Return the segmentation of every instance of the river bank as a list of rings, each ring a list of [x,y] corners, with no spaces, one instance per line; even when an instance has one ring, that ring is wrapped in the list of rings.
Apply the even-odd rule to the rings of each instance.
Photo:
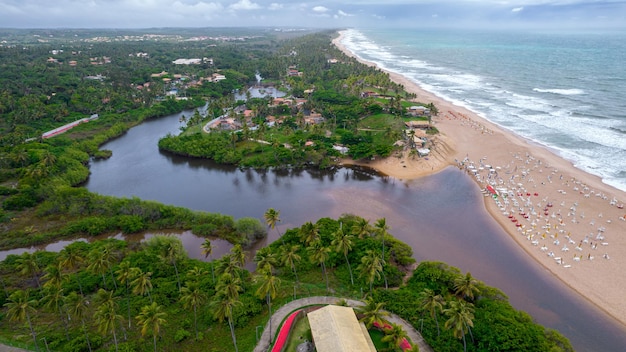
[[[396,73],[389,72],[391,79],[405,86],[407,91],[417,94],[417,101],[434,103],[440,113],[433,121],[441,135],[435,145],[435,157],[417,159],[407,156],[374,161],[364,164],[387,175],[406,181],[436,172],[450,165],[460,166],[484,189],[489,185],[499,190],[496,198],[486,193],[485,204],[490,214],[515,243],[528,254],[528,259],[537,261],[555,278],[557,278],[618,321],[626,329],[626,303],[622,298],[626,277],[620,274],[620,268],[625,266],[626,239],[618,235],[626,232],[626,210],[620,208],[626,200],[626,194],[603,183],[600,178],[584,172],[546,148],[523,139],[481,117],[475,113],[444,100],[422,89],[419,85]],[[347,55],[355,56],[341,44],[341,34],[332,42]]]

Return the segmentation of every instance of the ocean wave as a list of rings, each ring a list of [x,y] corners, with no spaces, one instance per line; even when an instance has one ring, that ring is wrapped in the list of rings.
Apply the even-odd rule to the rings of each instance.
[[[617,132],[621,134],[626,134],[626,130],[624,129],[623,129],[616,127],[610,127],[610,129]]]
[[[553,150],[579,167],[602,178],[605,182],[625,190],[626,174],[619,172],[626,169],[626,127],[623,112],[626,107],[621,99],[615,99],[618,83],[625,79],[618,75],[618,81],[601,79],[588,81],[576,76],[567,76],[560,81],[545,81],[532,71],[498,77],[498,75],[468,68],[464,64],[451,59],[439,60],[441,53],[435,50],[398,48],[388,44],[384,39],[372,40],[366,32],[350,30],[342,42],[347,48],[360,57],[377,64],[382,68],[403,75],[428,91],[454,104],[468,109],[505,129]],[[585,88],[556,88],[569,86]]]
[[[543,93],[549,93],[563,95],[580,95],[585,94],[585,91],[581,89],[551,89],[533,88],[533,91]]]

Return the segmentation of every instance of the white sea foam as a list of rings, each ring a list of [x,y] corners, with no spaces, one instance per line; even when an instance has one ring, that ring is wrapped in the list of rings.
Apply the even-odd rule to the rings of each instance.
[[[401,49],[377,44],[361,31],[351,30],[342,43],[360,58],[373,62],[382,68],[403,75],[424,89],[454,104],[468,109],[512,132],[552,149],[563,157],[573,162],[577,167],[601,177],[605,182],[626,191],[626,139],[623,134],[626,128],[623,112],[626,107],[614,96],[620,87],[608,86],[604,80],[576,80],[576,75],[560,77],[556,75],[546,78],[540,61],[535,68],[525,61],[516,66],[525,69],[508,71],[508,67],[500,67],[501,72],[491,67],[487,73],[475,69],[475,65],[484,65],[485,58],[475,58],[459,55],[457,60],[432,48],[426,55],[424,49],[416,39],[405,36],[415,51],[403,45]],[[512,60],[507,52],[502,51],[503,59]],[[555,87],[580,86],[584,85],[585,89]],[[377,43],[388,43],[382,39]]]
[[[533,92],[534,91],[542,93],[548,93],[564,95],[580,95],[585,94],[585,91],[581,89],[551,89],[533,88]]]

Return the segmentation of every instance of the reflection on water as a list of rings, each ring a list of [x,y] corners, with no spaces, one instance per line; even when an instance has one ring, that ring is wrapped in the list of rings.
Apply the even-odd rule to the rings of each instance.
[[[0,251],[0,261],[5,259],[9,255],[20,255],[25,252],[32,253],[39,250],[54,252],[59,252],[68,245],[74,242],[80,241],[89,243],[108,238],[113,238],[133,243],[143,242],[157,235],[164,235],[177,236],[181,241],[189,257],[194,259],[205,260],[213,260],[221,258],[223,255],[229,253],[233,245],[227,241],[219,238],[208,238],[211,240],[212,250],[211,258],[206,258],[202,253],[201,245],[205,241],[204,237],[197,236],[189,231],[184,232],[154,233],[149,232],[145,233],[125,235],[120,233],[113,236],[104,235],[87,238],[79,238],[71,240],[63,240],[52,243],[46,245]]]
[[[331,170],[254,170],[218,165],[206,160],[182,158],[158,151],[157,140],[169,132],[176,133],[179,114],[145,123],[132,129],[125,135],[104,145],[114,153],[111,159],[91,162],[91,175],[86,187],[91,191],[107,195],[141,198],[198,210],[231,215],[236,218],[252,217],[261,219],[268,208],[279,209],[282,222],[278,227],[282,234],[287,229],[324,217],[336,218],[345,213],[357,214],[373,222],[379,218],[386,218],[392,234],[412,247],[415,259],[443,261],[467,271],[488,284],[502,289],[516,308],[526,310],[540,323],[558,330],[569,337],[577,350],[604,351],[626,350],[626,334],[621,326],[590,305],[528,257],[487,213],[477,186],[463,172],[451,167],[437,174],[408,182],[380,176],[370,170],[357,168],[342,168]],[[186,246],[192,258],[199,245],[192,242],[192,247]],[[267,242],[277,240],[276,231],[269,231]]]
[[[270,86],[265,87],[252,87],[247,90],[250,94],[250,98],[263,98],[269,96],[276,98],[283,97],[287,94],[281,91],[280,91],[274,87]],[[236,93],[235,96],[235,100],[240,100],[244,101],[247,100],[247,94],[245,90],[244,92]]]

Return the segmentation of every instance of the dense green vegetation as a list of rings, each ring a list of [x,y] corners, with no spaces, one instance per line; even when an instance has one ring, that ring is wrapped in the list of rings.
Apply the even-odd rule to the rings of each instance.
[[[10,256],[0,264],[0,275],[5,295],[0,295],[0,303],[5,307],[0,319],[14,324],[2,324],[1,333],[31,347],[44,340],[52,350],[73,351],[104,350],[146,351],[155,350],[191,350],[232,351],[235,343],[240,351],[251,351],[255,344],[255,327],[266,323],[269,305],[276,307],[296,297],[331,294],[359,299],[368,296],[372,298],[358,314],[368,326],[384,317],[380,310],[384,307],[414,324],[437,351],[459,351],[465,343],[468,351],[571,351],[568,341],[556,332],[547,330],[533,322],[529,316],[512,308],[508,303],[504,294],[445,264],[425,262],[419,265],[406,285],[402,283],[408,266],[413,262],[411,248],[390,236],[384,218],[371,225],[367,220],[351,215],[345,215],[337,220],[326,218],[286,231],[279,241],[257,251],[254,257],[258,269],[252,274],[243,268],[246,255],[241,245],[234,246],[230,253],[219,259],[207,262],[188,258],[179,239],[174,236],[156,236],[142,244],[130,247],[126,242],[115,240],[98,241],[93,243],[75,242],[58,253],[46,252]],[[268,211],[266,219],[270,224],[279,219],[279,212]],[[208,257],[213,250],[208,238],[203,247]]]
[[[326,168],[336,164],[337,159],[343,155],[332,147],[338,144],[347,148],[347,155],[353,159],[389,156],[394,149],[394,142],[405,139],[403,119],[409,119],[406,107],[420,103],[410,103],[405,100],[414,97],[401,86],[390,81],[388,75],[378,69],[360,63],[345,55],[329,43],[329,33],[318,33],[290,40],[279,48],[268,61],[261,61],[258,71],[271,81],[278,82],[278,87],[288,87],[289,103],[274,104],[271,97],[249,99],[239,105],[238,109],[229,108],[221,101],[211,105],[208,118],[196,115],[190,119],[192,125],[205,123],[212,118],[223,116],[238,121],[236,130],[216,131],[208,135],[199,129],[193,129],[194,133],[185,133],[180,136],[168,136],[160,141],[159,148],[187,156],[210,158],[218,162],[254,167],[283,166],[314,166]],[[307,122],[307,117],[318,113],[322,121]],[[251,110],[253,117],[247,117],[242,113],[246,109]],[[288,68],[298,71],[299,75],[288,75]],[[302,105],[294,105],[293,100],[302,100]],[[277,123],[270,126],[268,118]]]
[[[73,243],[59,253],[39,252],[9,257],[0,264],[0,280],[4,294],[0,296],[0,341],[60,351],[116,350],[129,351],[168,350],[251,350],[255,344],[255,327],[266,323],[269,305],[278,306],[296,296],[327,294],[357,298],[368,296],[423,329],[424,336],[438,351],[457,350],[466,345],[467,350],[571,350],[566,340],[558,333],[544,330],[523,313],[513,310],[502,293],[480,284],[462,294],[455,282],[464,278],[471,284],[474,279],[440,263],[422,263],[407,285],[401,284],[407,266],[413,262],[411,248],[390,236],[384,218],[372,225],[357,216],[318,220],[287,231],[276,242],[256,252],[257,271],[253,274],[243,269],[245,247],[267,233],[260,220],[205,213],[137,199],[122,199],[93,194],[80,187],[89,176],[89,160],[109,157],[111,153],[98,147],[145,120],[207,105],[207,114],[191,113],[180,136],[168,136],[159,142],[162,150],[244,166],[304,166],[331,167],[341,155],[333,145],[349,147],[348,156],[357,159],[391,155],[394,142],[402,139],[407,106],[425,104],[436,114],[433,104],[410,102],[413,97],[381,71],[345,56],[330,45],[332,32],[281,34],[231,29],[197,39],[208,33],[155,30],[148,36],[139,31],[117,32],[76,30],[0,32],[4,39],[0,54],[0,248],[14,248],[49,242],[61,238],[147,231],[186,230],[208,238],[202,249],[211,260],[211,238],[221,237],[235,244],[233,251],[221,259],[207,262],[189,259],[176,237],[158,236],[138,246],[116,240]],[[234,101],[232,92],[256,83],[255,73],[302,104],[274,106],[268,97]],[[201,128],[208,120],[224,115],[242,122],[241,131],[203,133]],[[42,133],[96,113],[100,117],[51,139],[41,139]],[[432,307],[413,304],[428,288],[436,298]],[[266,224],[274,230],[280,214],[271,208],[265,215]],[[172,62],[180,58],[201,58],[198,65],[177,65]],[[456,311],[465,319],[465,327],[449,321]],[[243,108],[253,111],[250,123],[240,115]],[[317,123],[306,123],[312,112],[324,119]],[[226,79],[215,82],[205,79],[219,73]],[[276,125],[265,124],[271,116],[281,121]]]

